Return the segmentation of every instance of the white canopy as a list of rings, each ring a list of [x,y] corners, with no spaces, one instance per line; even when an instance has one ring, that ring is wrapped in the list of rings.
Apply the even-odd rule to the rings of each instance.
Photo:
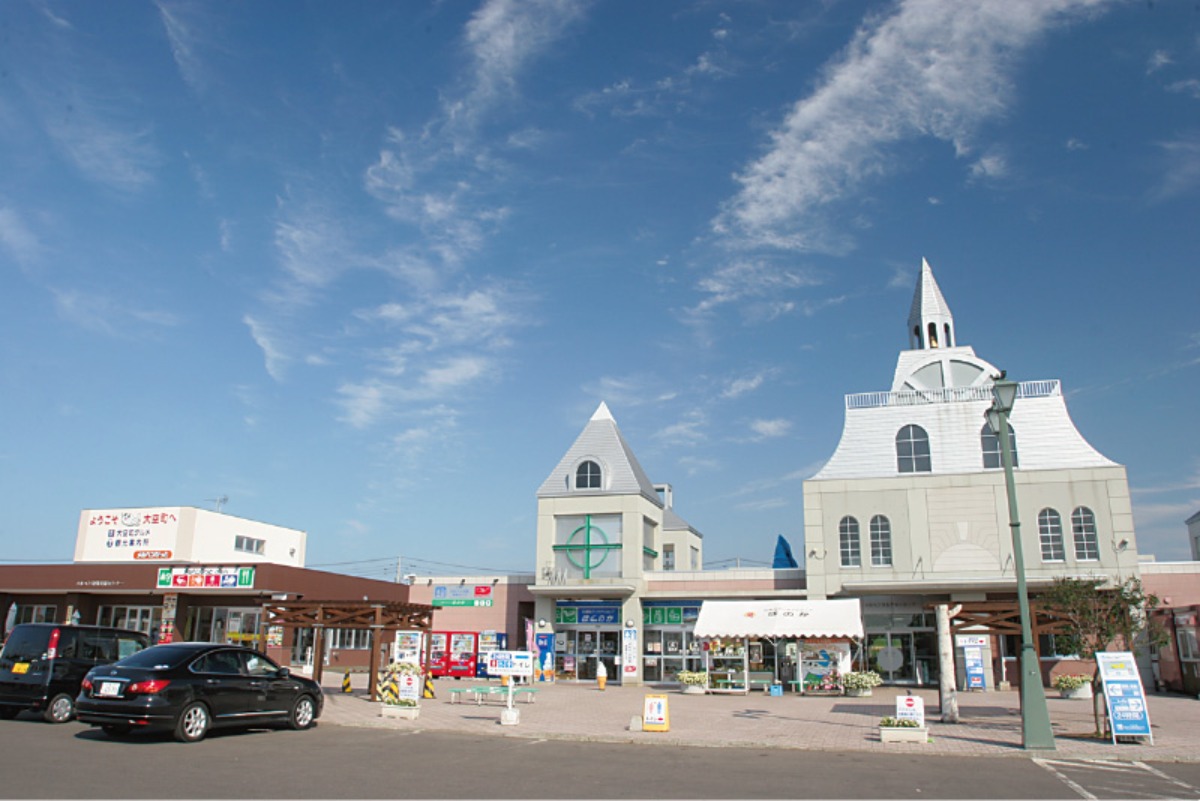
[[[704,601],[700,609],[693,635],[700,638],[862,638],[863,634],[860,605],[858,599],[802,601],[787,600],[769,601]]]

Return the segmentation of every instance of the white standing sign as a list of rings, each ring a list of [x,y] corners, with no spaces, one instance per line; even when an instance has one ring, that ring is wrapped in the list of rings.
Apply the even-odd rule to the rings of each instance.
[[[531,651],[494,651],[486,653],[488,674],[492,676],[516,676],[533,677],[533,656]]]
[[[907,695],[896,697],[896,713],[895,717],[899,720],[912,720],[916,722],[919,727],[925,727],[925,722],[924,703],[922,698],[915,696]]]

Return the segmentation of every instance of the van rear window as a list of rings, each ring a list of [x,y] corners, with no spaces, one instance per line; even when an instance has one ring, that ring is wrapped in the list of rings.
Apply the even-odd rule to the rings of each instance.
[[[4,645],[3,651],[0,655],[0,659],[22,662],[32,662],[42,659],[46,654],[52,627],[28,627],[18,626],[11,633]]]

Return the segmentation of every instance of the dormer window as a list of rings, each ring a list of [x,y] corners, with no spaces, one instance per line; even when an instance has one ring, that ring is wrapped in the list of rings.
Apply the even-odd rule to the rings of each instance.
[[[589,460],[581,463],[576,470],[575,485],[575,489],[597,489],[601,488],[601,470],[599,465],[593,461]]]

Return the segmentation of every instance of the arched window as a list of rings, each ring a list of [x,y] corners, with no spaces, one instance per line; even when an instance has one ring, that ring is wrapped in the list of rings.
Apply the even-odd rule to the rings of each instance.
[[[924,349],[921,327],[918,325],[914,326],[913,333],[917,350]]]
[[[1084,561],[1098,561],[1100,557],[1094,513],[1086,507],[1077,507],[1072,514],[1072,525],[1076,560]]]
[[[601,472],[600,467],[596,462],[588,460],[581,463],[577,468],[575,486],[576,489],[599,489],[601,486]]]
[[[998,435],[992,430],[989,424],[985,423],[981,431],[981,447],[983,458],[983,465],[985,469],[999,469],[1003,467],[1001,457],[1001,449]],[[1016,438],[1011,425],[1009,425],[1009,440],[1013,466],[1015,468],[1019,466],[1019,462]]]
[[[924,429],[916,425],[907,425],[902,428],[896,437],[896,445],[899,473],[931,472],[931,460],[930,447],[928,435]]]
[[[854,517],[847,516],[842,518],[839,524],[840,563],[842,567],[861,567],[861,557],[859,533],[859,524]]]
[[[928,325],[928,345],[930,349],[934,349],[938,348],[938,335],[936,323],[930,322]]]
[[[892,551],[890,521],[885,515],[875,515],[870,522],[871,564],[876,567],[890,567],[892,563]]]
[[[1061,517],[1055,509],[1045,508],[1038,513],[1038,522],[1042,562],[1061,562],[1065,560],[1065,552]]]
[[[944,325],[944,347],[953,347],[954,345],[952,338],[952,331],[950,326],[948,323]]]

